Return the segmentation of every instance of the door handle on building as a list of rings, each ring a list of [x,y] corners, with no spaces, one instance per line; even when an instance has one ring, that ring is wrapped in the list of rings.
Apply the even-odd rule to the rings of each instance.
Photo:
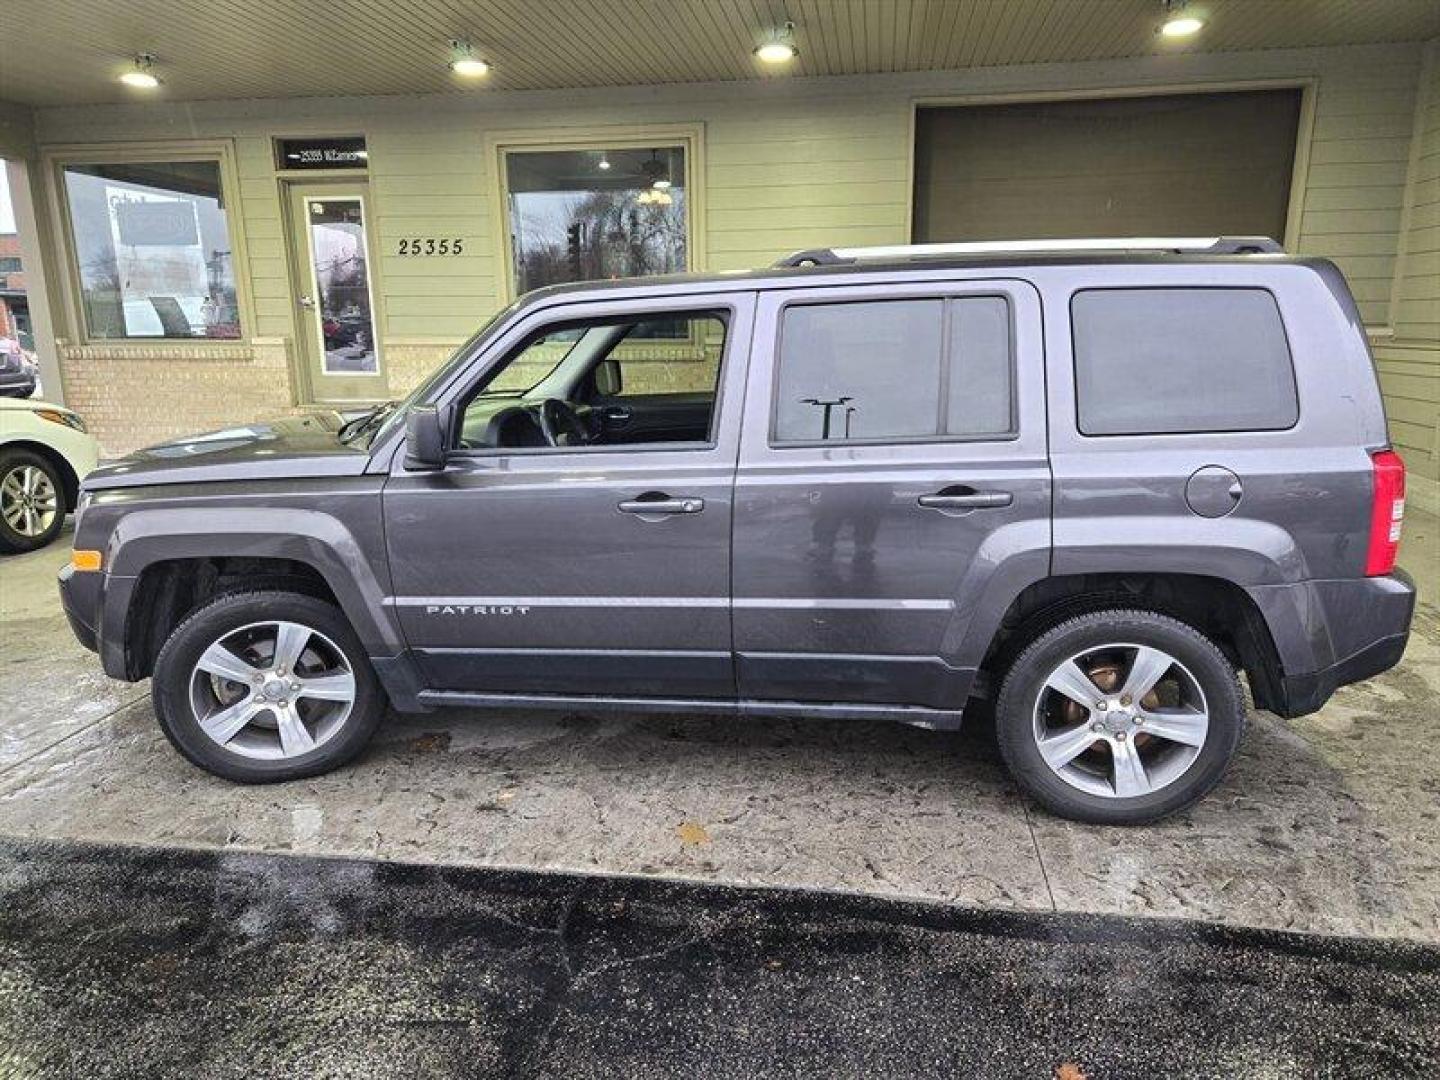
[[[920,496],[917,500],[919,506],[929,509],[968,509],[999,508],[1011,505],[1013,501],[1012,493],[998,490],[978,491],[970,488],[955,487],[943,489],[939,492]]]
[[[297,297],[297,303],[301,306],[308,309],[313,309],[315,306],[315,302],[312,297],[305,295]]]

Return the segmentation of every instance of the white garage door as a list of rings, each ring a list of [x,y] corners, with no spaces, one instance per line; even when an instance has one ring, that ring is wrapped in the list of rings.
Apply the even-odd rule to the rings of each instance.
[[[1283,241],[1300,111],[1299,88],[960,107],[922,107],[917,111],[913,238],[916,242],[1141,235],[1264,235]]]

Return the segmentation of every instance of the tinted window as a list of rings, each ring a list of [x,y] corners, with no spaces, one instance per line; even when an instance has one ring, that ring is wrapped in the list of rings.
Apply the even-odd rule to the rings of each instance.
[[[1279,310],[1271,294],[1263,289],[1092,289],[1075,294],[1072,308],[1079,429],[1086,435],[1107,435],[1284,429],[1297,422],[1298,409],[1293,369]]]
[[[781,334],[775,425],[775,442],[864,441],[1003,435],[1013,431],[1012,372],[1008,305],[1003,298],[989,296],[792,306],[784,312]]]
[[[1002,435],[1014,431],[1009,306],[1002,297],[972,297],[948,301],[949,327],[948,347],[951,358],[945,433],[965,435]]]

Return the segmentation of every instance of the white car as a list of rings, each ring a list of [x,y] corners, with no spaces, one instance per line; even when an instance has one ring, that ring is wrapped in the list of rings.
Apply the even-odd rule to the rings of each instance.
[[[0,398],[0,555],[27,552],[48,544],[62,530],[65,514],[76,508],[80,482],[98,463],[98,445],[76,413],[59,405],[27,399]]]

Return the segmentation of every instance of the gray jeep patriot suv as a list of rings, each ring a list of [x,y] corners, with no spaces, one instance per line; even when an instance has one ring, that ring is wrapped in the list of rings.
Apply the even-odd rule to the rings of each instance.
[[[763,272],[636,279],[540,289],[505,309],[405,400],[343,422],[335,414],[230,430],[145,450],[86,479],[62,599],[75,632],[116,679],[151,678],[158,721],[179,752],[202,768],[238,781],[278,781],[327,771],[358,754],[389,704],[406,713],[447,706],[883,718],[951,730],[977,702],[991,701],[1002,754],[1023,790],[1053,812],[1090,822],[1147,822],[1191,804],[1217,783],[1238,748],[1245,716],[1240,671],[1257,706],[1289,718],[1318,710],[1337,687],[1389,669],[1404,651],[1415,595],[1395,564],[1404,491],[1362,325],[1341,274],[1327,260],[1286,257],[1271,240],[1050,242],[802,252]]]

